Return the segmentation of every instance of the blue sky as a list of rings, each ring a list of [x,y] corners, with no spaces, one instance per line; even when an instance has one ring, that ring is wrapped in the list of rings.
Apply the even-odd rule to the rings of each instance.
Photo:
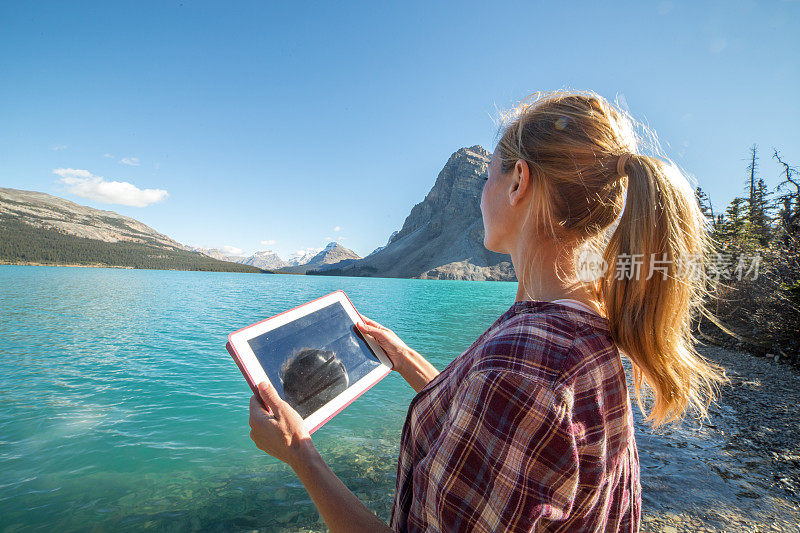
[[[136,218],[183,243],[248,251],[271,248],[285,258],[301,249],[321,247],[332,238],[364,256],[399,229],[412,206],[423,199],[452,151],[479,143],[492,151],[498,113],[533,91],[563,88],[591,89],[612,100],[623,97],[632,115],[656,130],[667,153],[709,193],[718,211],[743,190],[749,146],[761,146],[760,173],[771,187],[779,183],[779,168],[770,155],[776,146],[790,163],[800,166],[800,42],[797,38],[800,5],[797,1],[729,2],[457,2],[348,3],[206,2],[0,2],[0,186],[41,191]],[[105,203],[123,198],[128,205]]]

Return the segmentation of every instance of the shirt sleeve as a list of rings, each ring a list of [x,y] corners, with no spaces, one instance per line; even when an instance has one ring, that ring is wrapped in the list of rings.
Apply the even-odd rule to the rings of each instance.
[[[576,495],[579,475],[578,452],[571,421],[571,400],[555,393],[550,386],[523,374],[507,371],[483,370],[472,374],[462,383],[449,409],[445,427],[414,473],[414,500],[420,504],[417,511],[424,514],[426,521],[440,531],[532,531],[542,518],[555,521],[568,519]],[[417,494],[417,486],[425,493]]]

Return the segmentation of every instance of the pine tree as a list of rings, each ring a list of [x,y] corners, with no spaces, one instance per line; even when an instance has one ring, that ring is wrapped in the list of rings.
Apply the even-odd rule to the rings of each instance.
[[[756,184],[754,193],[752,213],[750,222],[752,235],[755,237],[760,245],[765,246],[769,243],[771,234],[770,199],[771,195],[763,179],[759,178]]]
[[[731,202],[726,210],[721,229],[721,234],[726,243],[736,244],[746,240],[747,218],[745,210],[746,201],[742,198],[736,197]]]
[[[708,220],[712,229],[716,229],[716,219],[710,199],[707,194],[703,191],[701,187],[697,187],[695,191],[695,195],[701,210]]]
[[[745,227],[740,239],[743,245],[751,246],[757,244],[764,246],[768,244],[770,237],[769,200],[769,193],[763,179],[757,177],[758,163],[757,146],[755,143],[750,150],[750,162],[747,168],[748,173],[746,205],[746,209],[742,214],[745,220]]]
[[[756,200],[755,202],[756,190],[756,180],[755,176],[757,171],[757,146],[755,143],[750,150],[751,154],[751,161],[747,168],[749,175],[749,186],[747,199],[748,201],[748,218],[750,221],[755,220],[756,216],[755,211]]]

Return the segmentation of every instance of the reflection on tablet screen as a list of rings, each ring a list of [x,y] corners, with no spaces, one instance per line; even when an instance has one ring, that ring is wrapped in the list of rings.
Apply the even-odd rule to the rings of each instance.
[[[249,340],[249,344],[270,381],[282,398],[294,408],[304,419],[380,365],[379,361],[362,338],[354,332],[353,322],[340,303],[336,302],[317,311]]]

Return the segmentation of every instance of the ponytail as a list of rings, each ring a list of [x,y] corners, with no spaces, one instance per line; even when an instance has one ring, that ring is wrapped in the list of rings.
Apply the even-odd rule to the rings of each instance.
[[[557,91],[532,95],[506,116],[511,118],[497,145],[503,172],[509,172],[519,159],[528,163],[535,189],[529,209],[534,228],[522,229],[531,236],[531,245],[524,253],[518,277],[527,279],[526,269],[537,261],[536,251],[541,239],[550,239],[573,253],[588,245],[602,254],[606,269],[598,280],[578,279],[588,284],[608,318],[611,334],[617,346],[632,362],[637,401],[641,410],[647,414],[642,398],[644,383],[653,391],[654,403],[645,420],[657,427],[681,418],[688,409],[696,412],[700,418],[707,416],[708,408],[718,395],[718,385],[728,381],[723,368],[703,358],[695,349],[691,326],[698,313],[718,323],[702,304],[712,289],[706,268],[712,241],[704,217],[686,178],[675,165],[662,158],[656,137],[645,130],[645,136],[651,140],[649,150],[660,157],[637,155],[641,138],[637,133],[638,124],[626,113],[593,92]]]
[[[646,413],[642,400],[642,384],[645,380],[654,393],[654,406],[645,419],[657,427],[681,418],[688,409],[706,417],[708,408],[718,393],[717,385],[728,381],[723,368],[704,359],[695,349],[691,328],[693,318],[699,313],[707,314],[702,304],[708,293],[709,281],[706,270],[711,241],[704,223],[705,219],[685,179],[676,167],[659,159],[641,155],[625,154],[618,159],[619,173],[627,176],[627,199],[619,222],[608,242],[603,257],[608,268],[599,282],[599,294],[608,318],[612,335],[619,349],[633,362],[634,384],[639,408]]]

